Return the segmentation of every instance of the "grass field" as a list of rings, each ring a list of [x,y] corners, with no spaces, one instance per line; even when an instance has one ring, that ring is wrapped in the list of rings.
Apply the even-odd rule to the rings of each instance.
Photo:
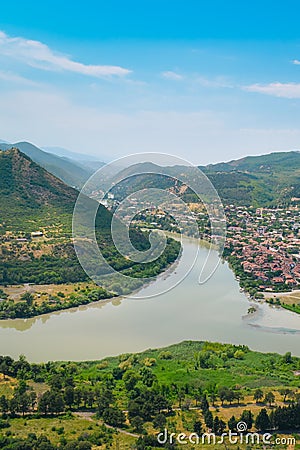
[[[28,292],[34,295],[34,301],[40,303],[48,299],[49,295],[57,295],[58,293],[62,293],[67,296],[74,292],[78,291],[82,289],[92,289],[97,287],[96,283],[90,282],[79,282],[75,283],[71,283],[58,285],[57,284],[53,284],[37,285],[33,284],[19,285],[14,285],[1,288],[9,297],[15,301],[19,301],[22,294]]]

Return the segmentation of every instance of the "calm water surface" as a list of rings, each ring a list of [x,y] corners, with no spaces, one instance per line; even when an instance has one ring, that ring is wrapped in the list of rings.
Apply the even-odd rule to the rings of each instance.
[[[291,351],[295,355],[300,356],[300,316],[290,312],[269,307],[266,303],[259,305],[259,311],[250,320],[246,318],[249,302],[244,294],[240,292],[238,283],[226,263],[220,264],[216,272],[208,282],[201,286],[197,282],[201,268],[208,252],[207,248],[201,248],[197,262],[187,277],[173,289],[154,298],[142,299],[125,298],[103,303],[99,303],[76,309],[25,320],[0,321],[0,354],[8,354],[14,357],[25,354],[30,361],[99,359],[106,356],[164,346],[184,340],[206,340],[244,344],[255,350],[281,352]],[[184,239],[184,248],[182,256],[177,266],[167,278],[164,274],[154,283],[160,283],[164,290],[173,285],[179,280],[189,264],[196,245],[192,240]],[[149,294],[156,288],[150,284],[141,292]]]

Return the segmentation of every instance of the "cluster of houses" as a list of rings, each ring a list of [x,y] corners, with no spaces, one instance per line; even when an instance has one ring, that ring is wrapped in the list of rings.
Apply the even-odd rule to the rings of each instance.
[[[226,244],[226,248],[231,250],[231,255],[240,260],[243,269],[245,273],[251,274],[252,278],[262,281],[258,288],[261,290],[272,290],[275,286],[277,291],[280,286],[284,288],[288,287],[292,289],[300,285],[300,221],[299,210],[296,206],[285,209],[258,209],[243,207],[236,207],[231,205],[226,208],[226,213],[228,220],[228,224]]]

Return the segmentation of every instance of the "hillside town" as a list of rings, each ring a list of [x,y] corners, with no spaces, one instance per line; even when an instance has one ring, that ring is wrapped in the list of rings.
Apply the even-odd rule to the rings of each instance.
[[[227,228],[224,256],[230,263],[242,287],[250,293],[261,291],[270,292],[284,292],[296,289],[300,286],[300,211],[297,205],[284,208],[259,208],[231,205],[226,205],[225,209]],[[211,233],[209,219],[203,206],[199,204],[189,204],[191,211],[190,216],[185,216],[184,220],[179,221],[180,211],[175,209],[173,217],[167,215],[161,210],[151,209],[150,205],[144,204],[145,211],[135,216],[135,223],[140,226],[147,226],[147,228],[162,228],[194,236],[192,224],[196,219],[199,227],[200,237],[207,241],[211,241]]]
[[[230,256],[238,261],[243,270],[245,276],[255,281],[254,286],[261,291],[273,291],[277,292],[289,290],[297,287],[300,283],[300,256],[299,252],[300,246],[300,221],[299,210],[297,206],[292,206],[288,208],[264,209],[257,209],[230,205],[225,209],[228,220],[227,237],[225,247],[225,256]]]

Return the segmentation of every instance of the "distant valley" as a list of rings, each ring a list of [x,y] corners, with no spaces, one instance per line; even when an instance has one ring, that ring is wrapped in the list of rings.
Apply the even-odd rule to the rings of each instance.
[[[250,156],[235,160],[202,166],[198,166],[207,176],[213,184],[224,204],[231,204],[243,206],[267,207],[279,205],[286,205],[296,201],[300,198],[300,151],[291,151],[289,152],[279,152],[258,156]],[[0,141],[0,150],[7,150],[13,146],[17,148],[38,164],[70,186],[80,189],[95,171],[102,167],[105,163],[92,156],[74,152],[58,147],[47,147],[43,150],[28,142],[20,142],[13,144],[4,143]],[[181,165],[164,168],[171,178],[143,174],[141,177],[136,176],[129,179],[114,190],[119,199],[121,191],[123,198],[131,192],[146,186],[171,189],[179,183],[173,180],[180,174],[184,176],[189,170]],[[191,202],[196,200],[191,191],[187,190],[184,194],[184,199]],[[143,171],[146,163],[142,163]]]

